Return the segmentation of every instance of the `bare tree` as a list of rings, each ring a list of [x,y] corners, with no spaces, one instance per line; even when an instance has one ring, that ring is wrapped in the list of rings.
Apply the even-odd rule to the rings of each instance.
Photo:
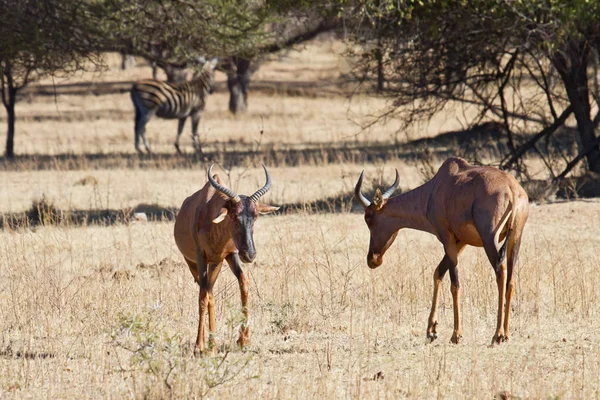
[[[58,72],[67,73],[82,69],[91,62],[98,65],[100,59],[95,52],[94,27],[86,2],[82,0],[0,0],[0,13],[2,20],[0,27],[0,85],[2,101],[8,114],[8,125],[5,154],[7,158],[14,158],[15,112],[18,91],[42,76],[54,74]]]
[[[344,2],[345,17],[352,28],[353,39],[365,49],[359,59],[357,75],[366,82],[376,81],[376,75],[385,73],[387,86],[384,93],[393,100],[393,107],[385,114],[399,117],[406,123],[429,118],[444,108],[448,103],[455,102],[477,107],[479,114],[469,122],[474,126],[486,118],[496,119],[504,125],[510,152],[501,162],[502,168],[514,168],[525,173],[520,159],[532,150],[540,155],[556,179],[564,177],[576,163],[566,160],[558,171],[557,164],[547,159],[541,145],[564,126],[569,116],[574,115],[577,125],[576,134],[571,136],[572,143],[577,147],[578,155],[570,161],[585,159],[588,170],[600,172],[600,141],[596,132],[600,119],[600,99],[598,93],[596,57],[600,49],[600,2],[513,1],[477,0],[466,2],[450,0],[428,2],[371,0]]]

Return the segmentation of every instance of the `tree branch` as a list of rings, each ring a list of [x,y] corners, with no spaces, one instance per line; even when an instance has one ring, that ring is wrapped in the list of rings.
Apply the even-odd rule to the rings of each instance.
[[[271,44],[266,46],[259,49],[259,53],[274,53],[297,44],[305,42],[310,40],[322,33],[330,31],[338,27],[337,23],[332,20],[327,19],[322,21],[315,27],[309,30],[293,36],[281,42]]]
[[[501,169],[507,169],[524,155],[529,149],[533,148],[538,141],[544,137],[553,133],[561,126],[565,123],[566,119],[572,114],[573,110],[573,106],[571,105],[565,109],[559,117],[559,118],[555,120],[553,124],[543,129],[543,130],[517,149],[507,161],[501,164]]]
[[[510,148],[511,152],[515,153],[515,147],[512,132],[510,128],[509,118],[506,101],[504,94],[504,90],[510,78],[516,60],[519,54],[518,48],[514,53],[503,71],[500,72],[500,75],[504,78],[500,85],[498,89],[498,94],[500,98],[502,114],[504,122],[505,128],[507,132],[509,148]]]
[[[563,171],[563,172],[554,178],[553,181],[555,183],[560,180],[564,178],[585,156],[597,147],[600,143],[600,135],[592,142],[571,161]]]

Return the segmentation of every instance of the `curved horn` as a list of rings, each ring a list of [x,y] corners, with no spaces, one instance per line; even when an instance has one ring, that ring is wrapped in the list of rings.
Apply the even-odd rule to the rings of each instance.
[[[266,182],[264,186],[253,194],[250,197],[251,200],[256,203],[260,198],[261,197],[269,191],[271,187],[271,179],[267,169],[263,163],[262,167],[263,166],[265,172],[266,178]]]
[[[394,183],[383,193],[382,198],[383,199],[388,199],[397,189],[399,185],[399,174],[397,169],[395,169],[396,175],[396,177]]]
[[[364,208],[370,207],[371,203],[361,192],[362,181],[363,181],[364,170],[363,170],[355,187],[355,196],[360,202]]]
[[[230,189],[217,183],[212,176],[212,169],[214,165],[214,164],[209,167],[208,174],[208,179],[211,185],[212,186],[218,191],[224,195],[228,197],[234,202],[237,203],[241,201],[240,196],[238,195]]]

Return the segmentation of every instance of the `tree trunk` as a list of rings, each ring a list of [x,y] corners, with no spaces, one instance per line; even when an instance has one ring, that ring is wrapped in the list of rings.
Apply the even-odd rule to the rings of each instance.
[[[245,112],[248,106],[247,99],[251,73],[250,68],[250,61],[246,59],[238,57],[233,57],[229,64],[227,72],[228,84],[228,88],[230,93],[229,110],[234,114]]]
[[[124,53],[121,53],[121,70],[126,70],[135,66],[136,64],[135,57],[132,55]]]
[[[7,90],[8,94],[6,103],[4,104],[8,115],[8,127],[7,134],[6,149],[5,156],[10,159],[14,158],[14,144],[15,122],[15,108],[17,89],[9,86]]]
[[[587,148],[595,142],[596,138],[594,131],[595,127],[592,120],[587,71],[589,53],[589,49],[584,43],[570,43],[566,52],[556,54],[553,58],[553,62],[563,82],[569,100],[573,108],[573,112],[576,119],[580,141],[579,146],[581,151]],[[586,156],[588,169],[595,172],[600,173],[600,148],[596,146]]]

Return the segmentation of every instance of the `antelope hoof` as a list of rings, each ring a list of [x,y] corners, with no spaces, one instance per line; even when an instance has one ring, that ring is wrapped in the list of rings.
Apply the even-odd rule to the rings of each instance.
[[[247,328],[240,328],[240,334],[237,343],[240,348],[244,348],[249,342],[249,338],[250,336],[249,331],[249,327],[245,327]]]
[[[492,340],[491,346],[498,345],[504,342],[508,341],[508,336],[506,335],[501,331],[495,334]]]
[[[460,340],[462,339],[462,333],[460,332],[454,331],[450,342],[453,344],[459,344]]]
[[[204,349],[201,348],[197,346],[194,349],[194,357],[203,357],[205,352]]]
[[[194,357],[199,358],[206,356],[211,356],[213,357],[217,355],[218,350],[216,346],[212,347],[209,347],[209,349],[201,349],[197,346],[194,350]]]
[[[175,143],[174,145],[176,149],[178,154],[182,154],[182,151],[181,151],[178,143]]]
[[[437,332],[437,321],[433,321],[435,322],[430,322],[428,327],[427,330],[427,337],[432,343],[438,337]]]

